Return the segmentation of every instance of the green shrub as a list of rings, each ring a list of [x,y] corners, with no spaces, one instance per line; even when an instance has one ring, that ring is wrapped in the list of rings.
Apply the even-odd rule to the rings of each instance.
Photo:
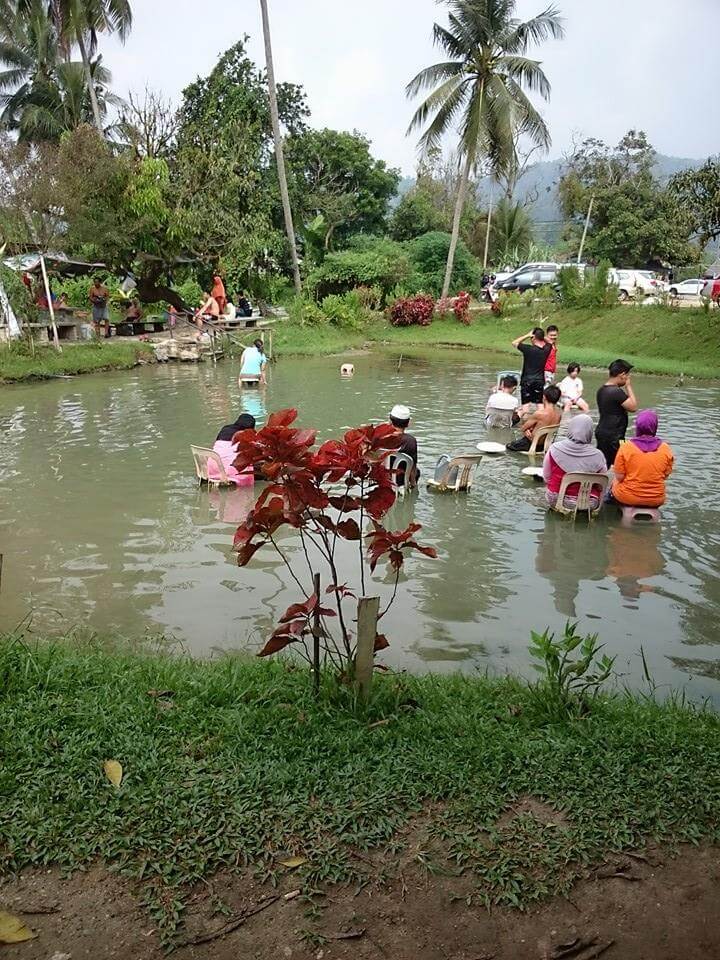
[[[560,295],[563,305],[572,308],[586,308],[612,306],[617,300],[617,288],[608,282],[608,276],[611,266],[608,261],[601,261],[593,272],[587,271],[582,278],[576,266],[566,266],[561,269],[558,276]]]
[[[295,297],[295,298],[288,303],[287,308],[290,321],[301,326],[319,326],[327,323],[327,318],[321,308],[315,301],[304,296]]]
[[[449,234],[437,231],[421,235],[408,243],[407,247],[414,271],[417,288],[426,290],[437,296],[441,293],[451,238]],[[456,251],[451,284],[451,293],[456,293],[461,290],[475,291],[479,288],[480,276],[479,264],[463,241],[459,240]]]
[[[34,322],[37,317],[37,309],[30,292],[23,282],[19,273],[5,266],[0,263],[0,280],[4,288],[13,311],[20,322]]]
[[[354,238],[347,248],[327,254],[323,263],[312,270],[307,279],[307,286],[319,300],[329,295],[345,293],[357,287],[378,287],[384,299],[394,286],[409,279],[411,271],[409,258],[403,245],[383,238],[360,236]]]
[[[330,295],[324,298],[321,304],[322,311],[329,322],[338,327],[353,329],[361,329],[370,316],[369,311],[363,306],[361,298],[357,291],[353,290],[343,295]]]
[[[188,278],[176,287],[177,291],[187,305],[200,305],[203,300],[203,289],[197,280],[193,278]]]

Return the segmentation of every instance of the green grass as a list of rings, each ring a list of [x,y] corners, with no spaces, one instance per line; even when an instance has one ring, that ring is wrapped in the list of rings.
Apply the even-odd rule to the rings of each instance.
[[[532,307],[519,307],[500,317],[487,312],[473,313],[471,326],[464,326],[454,320],[436,320],[428,327],[393,328],[382,318],[368,325],[364,337],[356,332],[345,335],[342,330],[330,327],[310,328],[286,323],[278,326],[274,339],[278,353],[334,352],[361,344],[363,340],[400,347],[452,346],[503,352],[512,357],[511,341],[541,321],[556,323],[560,329],[560,356],[562,364],[575,360],[587,366],[606,367],[616,357],[626,357],[641,372],[708,378],[720,377],[720,311],[705,312],[702,308],[675,309],[666,307],[621,306],[591,310],[572,310],[539,304]]]
[[[585,867],[611,851],[640,848],[647,842],[720,841],[720,716],[673,702],[662,704],[623,695],[598,698],[587,716],[559,727],[542,725],[527,687],[517,680],[458,676],[379,677],[372,706],[358,713],[329,689],[318,704],[309,697],[307,673],[284,662],[266,663],[231,657],[211,662],[110,651],[104,646],[39,645],[31,649],[8,637],[0,645],[0,873],[55,863],[68,870],[98,861],[143,884],[144,898],[168,942],[176,935],[188,886],[222,868],[249,867],[268,880],[283,872],[277,861],[289,855],[305,855],[303,887],[317,888],[334,881],[364,882],[379,871],[354,853],[377,847],[389,855],[386,870],[403,845],[397,831],[418,815],[430,833],[421,861],[431,869],[464,870],[475,879],[478,902],[523,905],[568,888]],[[530,795],[563,812],[567,825],[555,826],[529,814],[498,819],[519,796]],[[109,758],[122,762],[125,776],[119,790],[107,783],[101,765]],[[147,694],[149,690],[173,691],[164,701]]]
[[[152,360],[152,348],[146,344],[137,342],[107,343],[100,341],[91,343],[63,344],[62,354],[50,346],[35,346],[34,350],[26,343],[0,346],[0,381],[5,383],[48,378],[114,369],[129,369],[138,364],[140,356]]]

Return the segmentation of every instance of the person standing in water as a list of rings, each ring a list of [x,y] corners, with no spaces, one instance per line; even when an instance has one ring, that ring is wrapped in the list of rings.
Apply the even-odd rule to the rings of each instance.
[[[543,393],[545,386],[545,366],[552,347],[546,340],[545,332],[541,327],[536,327],[531,331],[513,341],[512,346],[523,354],[523,365],[520,382],[521,388],[521,400],[523,405],[531,403],[540,405],[543,400]],[[532,342],[526,344],[527,339]]]
[[[239,386],[242,387],[244,383],[249,383],[256,382],[260,384],[266,384],[266,376],[267,358],[264,352],[264,348],[263,341],[258,337],[252,344],[243,351],[241,358],[241,368],[239,378]]]
[[[636,412],[638,405],[630,380],[630,372],[634,367],[623,359],[617,359],[610,364],[608,381],[597,391],[597,404],[600,417],[595,432],[597,447],[604,453],[608,468],[613,465],[621,443],[625,438],[628,425],[628,412]]]

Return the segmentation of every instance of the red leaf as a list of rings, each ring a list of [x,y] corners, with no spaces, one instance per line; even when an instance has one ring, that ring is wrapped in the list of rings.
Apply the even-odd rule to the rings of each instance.
[[[243,566],[247,565],[254,555],[262,546],[264,542],[260,542],[256,543],[248,543],[237,552],[237,562],[238,566]]]
[[[380,651],[389,647],[389,642],[386,636],[380,634],[376,634],[375,642],[374,647],[374,652]]]
[[[266,427],[270,428],[279,427],[287,427],[295,421],[298,415],[297,409],[292,408],[288,408],[271,414],[267,420]]]
[[[361,538],[361,532],[357,522],[353,519],[348,519],[337,523],[336,528],[339,535],[344,539],[351,541],[359,541]]]
[[[338,585],[332,584],[326,588],[326,593],[329,594],[335,592],[343,600],[345,597],[356,598],[356,596],[352,591],[347,588],[347,584]]]
[[[303,616],[307,617],[314,609],[318,601],[317,595],[313,593],[306,601],[294,604],[289,607],[280,619],[279,623],[286,623],[289,621],[294,620],[299,616]]]
[[[364,506],[369,515],[375,519],[379,519],[392,507],[395,502],[396,496],[392,489],[383,487],[373,490],[363,501]]]

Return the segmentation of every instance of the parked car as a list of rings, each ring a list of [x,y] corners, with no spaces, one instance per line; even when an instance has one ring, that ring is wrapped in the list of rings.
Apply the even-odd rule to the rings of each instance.
[[[682,297],[699,297],[706,281],[699,279],[688,279],[683,281],[675,283],[669,286],[669,291],[670,296],[675,298]]]
[[[523,292],[530,289],[535,289],[546,285],[551,286],[557,281],[558,265],[545,263],[543,264],[528,264],[516,271],[509,277],[496,284],[495,290],[509,292],[514,291]]]
[[[701,293],[702,298],[709,300],[719,305],[720,305],[720,278],[705,280]]]
[[[662,286],[651,271],[642,271],[626,269],[610,269],[608,276],[608,282],[617,286],[619,299],[625,301],[632,299],[641,299],[647,296],[655,296],[662,292]]]

